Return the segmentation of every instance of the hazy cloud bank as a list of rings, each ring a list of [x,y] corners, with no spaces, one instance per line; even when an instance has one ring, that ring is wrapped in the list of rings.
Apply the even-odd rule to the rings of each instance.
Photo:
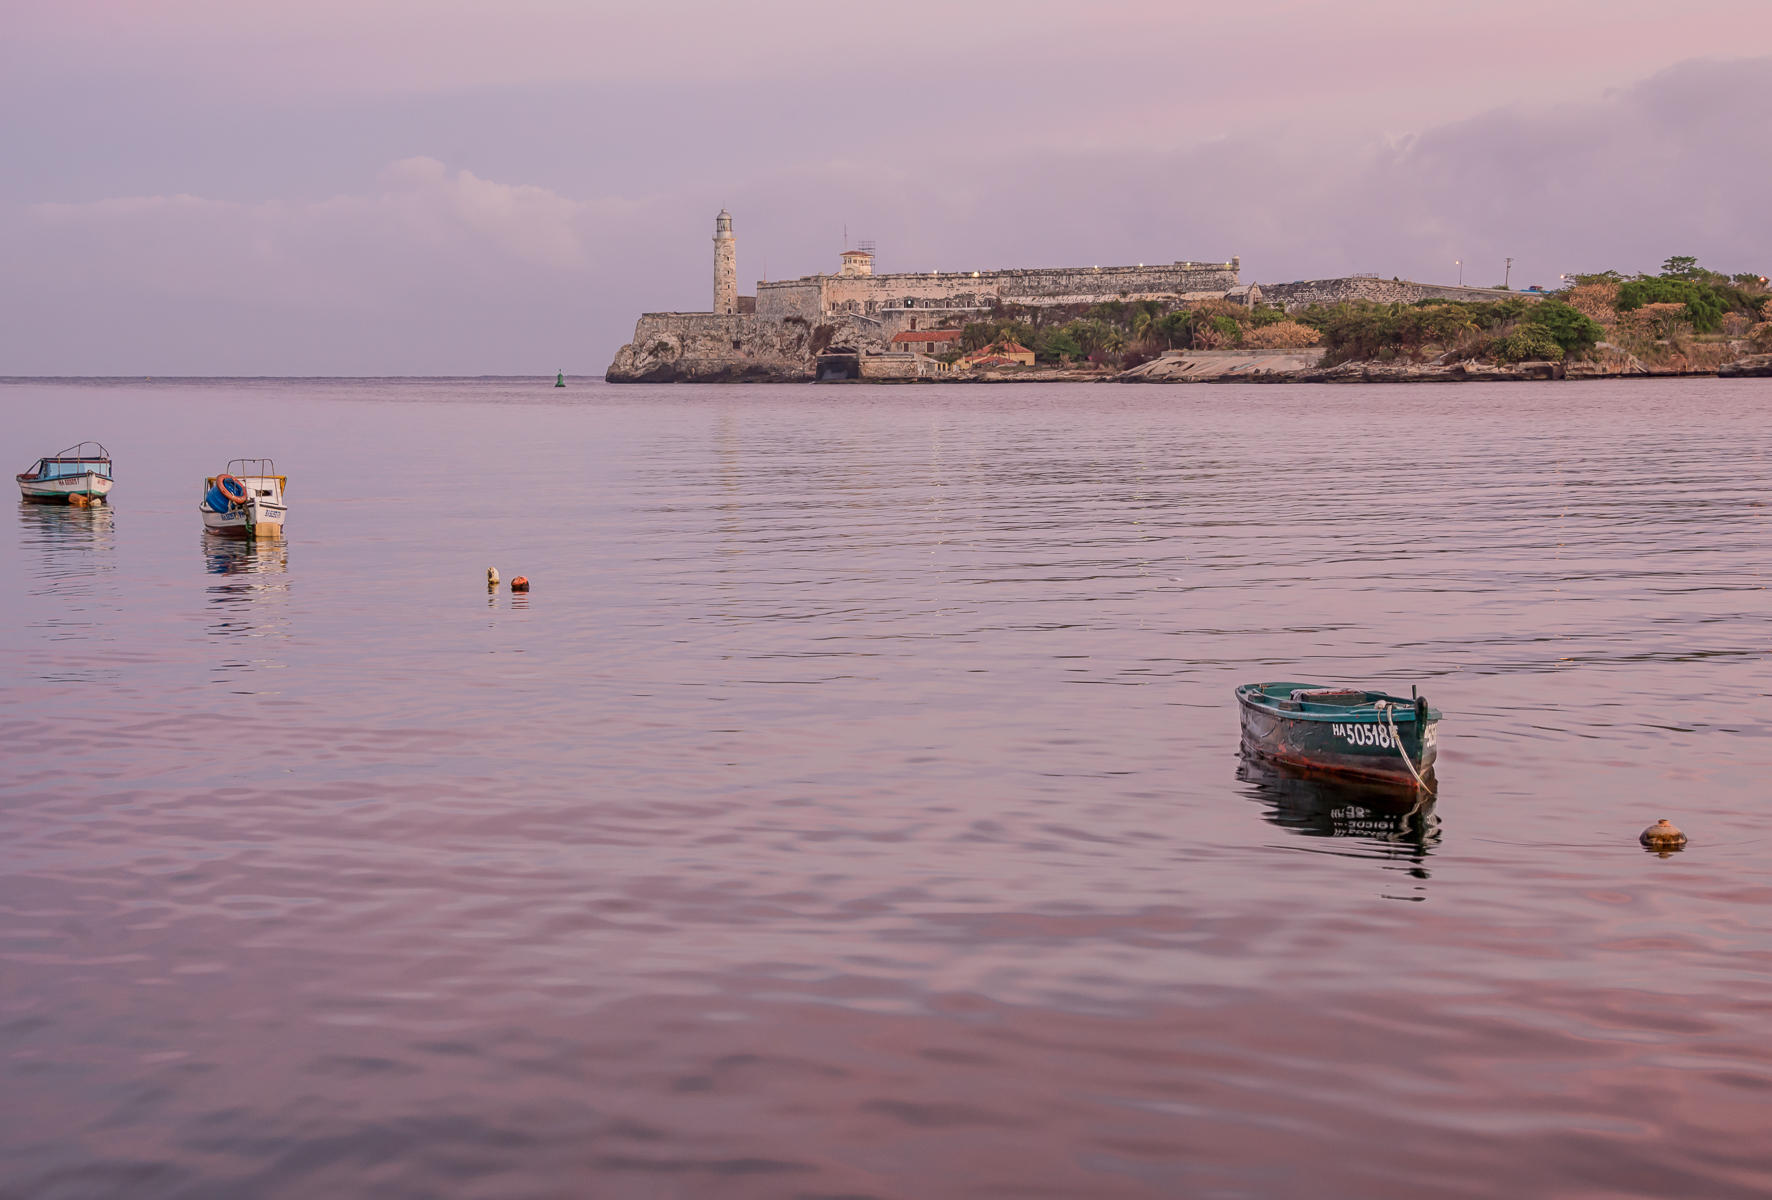
[[[506,361],[525,327],[563,320],[588,267],[591,207],[541,187],[496,183],[423,156],[390,163],[369,190],[308,203],[224,201],[189,195],[125,197],[80,204],[46,203],[21,207],[0,238],[0,259],[12,280],[0,335],[0,373],[308,373],[470,370],[482,361]],[[570,340],[556,327],[557,346]]]
[[[668,190],[649,194],[644,176],[578,193],[486,178],[426,156],[396,160],[363,189],[313,202],[220,200],[173,195],[17,206],[0,217],[0,263],[11,283],[0,306],[0,373],[435,373],[600,371],[643,308],[705,309],[711,282],[711,214],[724,204],[738,217],[741,280],[833,269],[844,230],[879,240],[883,270],[1077,264],[1242,256],[1246,280],[1273,281],[1357,271],[1448,281],[1463,258],[1468,282],[1497,283],[1507,255],[1517,258],[1513,282],[1553,284],[1561,271],[1652,268],[1668,253],[1692,253],[1717,266],[1765,271],[1772,262],[1765,198],[1772,186],[1772,59],[1689,63],[1589,102],[1514,106],[1400,137],[1307,134],[1281,127],[1177,145],[1051,152],[966,139],[963,152],[904,153],[900,144],[860,132],[837,152],[807,146],[752,158],[751,174],[684,185],[680,162]]]

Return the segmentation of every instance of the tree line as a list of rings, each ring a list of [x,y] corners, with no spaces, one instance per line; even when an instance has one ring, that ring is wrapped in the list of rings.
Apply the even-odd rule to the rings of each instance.
[[[1702,268],[1692,256],[1673,256],[1658,275],[1627,276],[1611,271],[1574,276],[1565,288],[1542,298],[1510,297],[1493,301],[1424,300],[1412,303],[1357,301],[1314,305],[1294,314],[1269,304],[1248,305],[1217,299],[1180,305],[1157,301],[1109,301],[1086,305],[1031,307],[999,305],[987,319],[963,325],[960,350],[946,356],[950,361],[1004,341],[1030,348],[1040,364],[1093,364],[1122,370],[1170,350],[1321,348],[1324,365],[1361,360],[1477,359],[1500,363],[1581,358],[1605,342],[1642,355],[1689,354],[1695,342],[1720,338],[1745,342],[1752,352],[1772,352],[1772,301],[1765,276],[1749,273],[1726,274]]]

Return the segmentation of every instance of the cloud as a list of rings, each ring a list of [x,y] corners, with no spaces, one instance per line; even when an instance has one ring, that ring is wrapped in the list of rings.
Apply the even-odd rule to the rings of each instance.
[[[1670,253],[1692,253],[1721,268],[1765,270],[1772,262],[1772,224],[1765,219],[1764,197],[1772,187],[1772,59],[1691,62],[1584,103],[1518,104],[1399,137],[1345,134],[1335,139],[1283,126],[1176,147],[995,152],[989,138],[968,142],[962,155],[937,152],[866,171],[851,153],[800,169],[786,188],[761,175],[730,202],[744,232],[763,220],[776,240],[792,236],[772,217],[783,205],[801,216],[845,213],[850,229],[879,241],[881,270],[910,270],[1242,257],[1246,278],[1271,282],[1363,271],[1435,280],[1454,278],[1462,258],[1467,282],[1499,283],[1514,257],[1513,281],[1555,284],[1560,273],[1597,269],[1652,270]],[[828,269],[829,247],[805,257],[778,243],[769,254],[792,269]],[[741,235],[741,269],[755,265],[755,238]]]
[[[444,163],[428,157],[410,157],[391,164],[381,175],[382,191],[371,197],[341,197],[321,207],[330,215],[386,217],[410,230],[423,230],[433,244],[445,244],[461,231],[472,231],[526,261],[549,266],[582,266],[585,248],[577,225],[585,206],[539,186],[498,184],[463,169],[451,177]]]
[[[1410,0],[1254,0],[1240,4],[1138,0],[1089,5],[1047,0],[899,0],[890,9],[817,0],[754,0],[740,7],[712,0],[306,0],[300,4],[203,0],[8,0],[8,37],[0,43],[0,90],[7,75],[92,82],[126,76],[137,95],[188,82],[229,97],[415,94],[542,83],[718,81],[730,94],[776,74],[804,89],[835,89],[825,100],[900,108],[911,93],[947,93],[979,79],[1044,119],[1071,109],[1096,114],[1130,92],[1242,106],[1275,97],[1299,111],[1366,92],[1413,97],[1417,108],[1454,97],[1461,110],[1526,87],[1540,94],[1593,87],[1597,78],[1627,78],[1725,43],[1741,55],[1772,52],[1764,0],[1556,0],[1488,0],[1477,20],[1466,6]]]
[[[1763,198],[1772,184],[1772,59],[1684,64],[1595,102],[1544,109],[1511,108],[1433,129],[1376,158],[1354,182],[1352,200],[1384,218],[1380,228],[1396,230],[1399,252],[1443,259],[1463,247],[1496,263],[1507,253],[1534,264],[1541,275],[1606,267],[1650,269],[1669,253],[1694,253],[1719,267],[1763,269],[1772,257],[1772,225],[1766,221]]]
[[[502,255],[540,268],[569,269],[584,265],[585,247],[580,225],[586,206],[538,186],[499,184],[425,156],[394,161],[381,174],[377,190],[305,204],[232,202],[187,195],[124,197],[81,203],[41,203],[27,206],[23,215],[35,234],[53,239],[69,259],[168,287],[234,290],[244,286],[305,289],[322,285],[327,272],[315,266],[344,267],[367,250],[379,258],[442,254],[456,260]]]
[[[369,185],[323,199],[240,201],[177,193],[0,209],[0,373],[465,373],[603,368],[642,310],[707,308],[711,285],[711,220],[722,205],[737,216],[741,281],[833,270],[843,234],[876,239],[885,271],[1242,258],[1246,280],[1272,282],[1361,271],[1446,282],[1462,258],[1467,282],[1498,283],[1514,257],[1512,282],[1554,284],[1559,273],[1593,269],[1652,270],[1669,254],[1694,254],[1718,269],[1768,271],[1772,241],[1763,198],[1772,191],[1772,59],[1691,62],[1585,102],[1521,103],[1399,136],[1350,130],[1333,137],[1286,125],[1135,148],[994,138],[990,120],[907,153],[897,123],[853,124],[847,138],[795,138],[709,168],[671,122],[648,125],[669,168],[648,175],[635,164],[583,176],[575,189],[496,181],[424,156],[387,161]]]
[[[509,340],[518,315],[548,302],[555,310],[529,322],[547,333],[550,362],[564,341],[557,322],[592,267],[586,234],[592,207],[542,187],[493,181],[422,156],[387,165],[371,189],[305,203],[273,199],[248,203],[183,194],[26,205],[0,223],[0,265],[19,286],[0,310],[0,373],[59,372],[471,371],[478,362],[512,363]]]

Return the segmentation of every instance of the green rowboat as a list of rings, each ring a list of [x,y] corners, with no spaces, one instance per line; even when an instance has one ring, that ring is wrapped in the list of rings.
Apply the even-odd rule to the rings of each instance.
[[[1237,688],[1244,752],[1306,773],[1432,791],[1432,769],[1437,756],[1437,725],[1443,715],[1418,696],[1403,698],[1385,693],[1296,682],[1248,683]]]

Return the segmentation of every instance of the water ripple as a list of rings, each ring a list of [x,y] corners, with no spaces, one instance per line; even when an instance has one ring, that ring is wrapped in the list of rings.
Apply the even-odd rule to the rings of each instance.
[[[111,508],[20,508],[0,561],[14,592],[0,634],[0,1074],[0,1196],[1076,1196],[1765,1195],[1772,1175],[1760,1128],[1772,1085],[1768,845],[1768,417],[1751,384],[1135,389],[536,388],[513,380],[5,384],[16,457],[99,430],[120,464]],[[1231,686],[1257,676],[1417,684],[1445,711],[1438,799],[1424,804],[1284,777],[1238,758]],[[291,482],[288,539],[261,546],[206,541],[193,511],[202,476],[241,452],[239,429],[269,430]],[[1642,853],[1635,832],[1664,814],[1694,843],[1666,861]],[[536,580],[529,597],[484,589],[485,566]]]

